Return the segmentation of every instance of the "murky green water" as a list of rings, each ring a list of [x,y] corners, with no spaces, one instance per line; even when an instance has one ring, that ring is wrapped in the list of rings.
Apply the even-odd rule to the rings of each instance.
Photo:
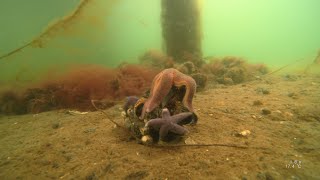
[[[45,38],[42,48],[27,48],[15,54],[0,61],[1,75],[1,80],[14,80],[18,74],[22,81],[28,81],[38,77],[38,73],[52,69],[56,72],[67,64],[80,63],[86,63],[101,64],[114,67],[123,62],[137,62],[138,56],[149,49],[162,49],[163,45],[160,20],[161,8],[159,0],[141,0],[137,1],[123,0],[114,1],[108,0],[94,0],[88,2],[82,9],[80,15],[67,24],[57,26],[57,29]],[[294,62],[299,59],[304,59],[298,66],[309,64],[314,59],[320,46],[320,26],[319,22],[320,13],[318,9],[320,2],[316,0],[298,1],[285,0],[281,1],[274,0],[266,1],[240,0],[202,0],[202,25],[203,33],[202,46],[203,56],[226,56],[230,55],[243,57],[251,62],[256,62],[279,66]],[[49,0],[40,1],[32,0],[25,2],[14,0],[3,0],[0,7],[0,22],[1,26],[0,39],[0,55],[5,54],[31,41],[47,29],[49,24],[55,22],[69,14],[76,8],[80,1],[76,0],[68,1],[58,0],[53,2]]]
[[[320,22],[320,0],[0,0],[0,179],[227,179],[314,179],[319,179],[320,99]],[[173,141],[162,141],[162,134],[165,130],[164,137],[179,130],[186,135]],[[147,127],[153,118],[162,118],[159,128]],[[191,126],[184,122],[179,125],[178,119],[182,121],[198,122]],[[102,109],[105,115],[93,111]],[[184,118],[180,113],[187,113],[189,117]]]

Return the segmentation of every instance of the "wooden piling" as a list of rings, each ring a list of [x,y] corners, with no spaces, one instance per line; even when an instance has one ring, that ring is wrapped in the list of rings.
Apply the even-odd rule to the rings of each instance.
[[[202,38],[201,17],[201,0],[161,0],[162,12],[161,11],[162,28],[162,32],[164,49],[168,56],[173,57],[176,62],[182,63],[188,61],[192,61],[196,65],[200,65],[202,61],[201,38]]]

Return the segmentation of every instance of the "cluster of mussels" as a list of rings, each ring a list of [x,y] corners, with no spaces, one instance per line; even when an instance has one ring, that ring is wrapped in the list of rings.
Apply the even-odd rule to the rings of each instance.
[[[170,141],[178,138],[185,134],[188,130],[182,125],[191,124],[195,124],[198,120],[197,116],[194,112],[192,104],[192,100],[195,92],[196,92],[196,83],[193,78],[180,72],[172,67],[164,70],[154,77],[150,91],[146,92],[145,95],[140,98],[133,96],[127,97],[123,108],[125,112],[125,125],[137,138],[141,139],[141,143],[148,144],[156,142]]]

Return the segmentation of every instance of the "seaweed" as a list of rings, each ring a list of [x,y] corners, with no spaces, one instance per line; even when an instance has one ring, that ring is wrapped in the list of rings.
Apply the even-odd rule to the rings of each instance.
[[[156,70],[136,65],[125,65],[115,69],[112,69],[93,65],[91,66],[80,66],[74,67],[60,76],[53,79],[42,80],[42,81],[32,87],[27,88],[20,94],[12,90],[8,90],[0,94],[0,105],[1,109],[0,113],[7,114],[39,113],[40,112],[58,109],[70,108],[80,110],[95,110],[91,105],[91,99],[99,100],[97,104],[98,104],[100,108],[107,108],[115,105],[117,101],[122,100],[125,96],[142,95],[150,85],[153,78],[158,71]]]
[[[23,106],[23,100],[17,91],[6,90],[1,93],[0,100],[0,113],[8,115],[19,114],[23,114],[27,112],[26,107]]]
[[[175,62],[174,62],[173,58],[168,56],[162,52],[158,50],[154,49],[150,49],[140,56],[139,59],[140,63],[146,66],[152,67],[160,69],[170,68],[173,67]]]
[[[231,85],[229,84],[237,84],[252,80],[256,78],[256,76],[260,76],[268,73],[269,71],[266,65],[262,64],[249,64],[243,59],[238,57],[228,56],[221,59],[217,58],[212,58],[210,62],[209,63],[202,66],[202,71],[210,75],[213,75],[215,80],[219,83]]]

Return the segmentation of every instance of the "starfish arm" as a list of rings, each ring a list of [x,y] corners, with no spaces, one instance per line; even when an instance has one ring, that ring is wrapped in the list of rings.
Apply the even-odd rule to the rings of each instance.
[[[170,113],[168,109],[166,108],[162,110],[162,118],[165,119],[169,119],[170,117]]]
[[[172,124],[170,127],[169,131],[175,133],[175,134],[184,135],[187,131],[188,133],[188,130],[182,126],[181,126],[177,124]]]
[[[150,101],[149,105],[146,110],[148,112],[150,112],[161,103],[165,96],[170,92],[172,85],[172,79],[170,75],[165,73],[163,73],[163,75],[159,77],[159,81],[158,81],[154,84],[154,88],[150,95]]]
[[[193,97],[196,92],[196,83],[194,79],[190,77],[190,81],[188,82],[191,82],[186,85],[186,91],[185,95],[183,99],[183,104],[187,107],[189,111],[193,112],[194,111],[193,108],[192,103]]]
[[[144,119],[144,118],[146,111],[149,112],[148,110],[149,110],[150,103],[151,99],[150,97],[152,96],[154,89],[154,85],[155,85],[158,80],[159,82],[159,77],[160,77],[162,73],[160,73],[156,75],[153,80],[151,86],[149,97],[145,102],[143,106],[141,116],[140,114],[140,119]]]
[[[170,121],[175,124],[177,124],[183,120],[189,117],[190,115],[191,117],[193,113],[191,112],[183,112],[185,113],[180,113],[170,117]]]
[[[157,130],[161,128],[159,127],[162,127],[166,122],[165,120],[160,118],[155,118],[157,119],[151,119],[151,120],[147,122],[145,126],[149,127],[153,127],[152,128]]]
[[[189,111],[193,112],[194,110],[193,111],[192,101],[193,97],[196,92],[196,84],[195,80],[191,77],[181,73],[182,72],[176,72],[176,74],[174,78],[174,85],[178,87],[185,86],[186,88],[186,92],[183,99],[183,105],[187,107]]]
[[[169,131],[170,127],[170,125],[164,125],[162,126],[161,127],[159,133],[160,139],[163,140],[167,135]]]
[[[170,71],[166,70],[164,70],[154,78],[151,89],[149,98],[147,100],[143,107],[142,113],[140,119],[143,119],[146,112],[150,112],[161,103],[165,96],[170,92],[172,85],[173,79],[171,75],[170,76]]]

